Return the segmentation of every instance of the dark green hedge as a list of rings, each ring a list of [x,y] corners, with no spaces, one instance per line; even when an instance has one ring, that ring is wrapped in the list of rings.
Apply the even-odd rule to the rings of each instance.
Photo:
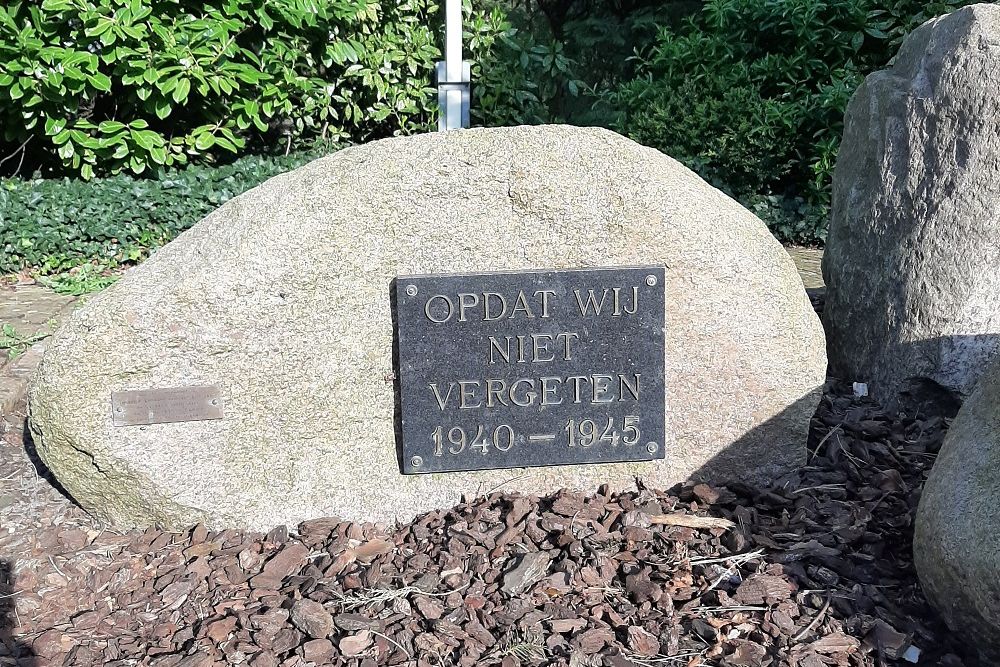
[[[65,179],[12,179],[0,181],[0,275],[31,267],[45,273],[56,273],[90,261],[109,267],[141,260],[152,250],[166,243],[223,203],[275,175],[297,167],[331,150],[327,149],[298,153],[285,157],[245,157],[225,166],[211,167],[194,166],[180,171],[168,171],[155,179],[137,179],[123,175],[88,181]]]
[[[765,2],[758,0],[705,0],[700,12],[680,26],[665,27],[633,61],[636,75],[606,93],[604,103],[619,116],[610,124],[620,132],[676,158],[754,211],[782,242],[821,244],[825,239],[832,184],[847,103],[865,76],[886,66],[907,34],[926,20],[969,4],[970,0],[788,0]]]

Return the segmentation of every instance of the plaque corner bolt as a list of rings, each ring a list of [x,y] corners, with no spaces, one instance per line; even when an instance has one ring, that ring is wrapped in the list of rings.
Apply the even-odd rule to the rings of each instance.
[[[645,281],[646,284],[651,287],[657,285],[657,277],[651,274],[646,276]]]
[[[416,285],[410,284],[405,288],[405,292],[408,296],[412,297],[417,295],[418,290]]]
[[[656,452],[658,448],[658,447],[657,443],[653,442],[649,442],[646,446],[647,451],[651,454]]]
[[[424,460],[419,456],[414,456],[410,459],[410,463],[412,467],[416,468],[421,466]]]

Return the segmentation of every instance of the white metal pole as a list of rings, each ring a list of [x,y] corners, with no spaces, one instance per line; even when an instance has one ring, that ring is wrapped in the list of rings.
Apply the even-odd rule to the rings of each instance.
[[[461,77],[462,51],[462,23],[461,0],[447,0],[446,9],[446,34],[445,55],[447,76],[449,81],[459,81]]]
[[[446,0],[446,31],[445,66],[446,74],[448,82],[457,82],[462,80],[462,21],[461,0]],[[462,91],[457,89],[447,91],[447,128],[452,129],[462,127]]]

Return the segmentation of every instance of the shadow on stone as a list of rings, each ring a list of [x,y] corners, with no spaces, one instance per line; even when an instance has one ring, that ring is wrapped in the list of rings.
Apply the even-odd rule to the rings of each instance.
[[[786,476],[795,474],[797,467],[805,463],[808,453],[816,446],[814,429],[809,430],[808,442],[800,443],[801,451],[796,451],[796,443],[786,442],[775,442],[773,436],[774,432],[794,432],[802,426],[793,422],[801,420],[803,414],[814,415],[822,398],[812,392],[800,398],[777,415],[753,428],[742,437],[717,454],[691,474],[690,480],[715,484],[735,483],[763,488],[773,483],[778,483]],[[788,452],[783,469],[759,469],[759,461],[776,461],[775,447]],[[760,470],[757,475],[743,473],[755,469]],[[705,419],[715,419],[714,415],[705,415]]]
[[[766,441],[758,433],[774,432],[785,422],[802,413],[806,402],[815,402],[815,398],[807,395],[770,420],[756,427],[698,469],[691,477],[695,480],[716,483],[737,482],[752,485],[756,480],[742,479],[731,471],[738,471],[745,462],[755,461],[771,447],[786,444]],[[966,397],[954,389],[944,386],[930,377],[911,377],[900,380],[901,391],[893,396],[878,391],[878,387],[870,387],[873,399],[881,403],[888,411],[905,416],[927,418],[937,416],[950,419],[956,415]],[[946,336],[908,344],[909,348],[905,353],[916,358],[935,358],[941,349],[981,349],[994,346],[1000,349],[1000,334]],[[805,456],[815,449],[822,434],[811,428]],[[827,389],[835,382],[865,382],[865,378],[831,378],[826,383]],[[815,414],[818,404],[812,405],[811,414]]]
[[[403,474],[403,449],[401,396],[399,354],[398,319],[397,300],[396,296],[397,280],[393,279],[390,283],[389,290],[390,311],[392,326],[392,355],[393,413],[394,440],[397,462],[400,474]]]
[[[14,638],[14,630],[17,625],[15,606],[17,593],[13,584],[13,566],[11,562],[0,558],[0,659],[0,663],[5,665],[12,664],[18,667],[34,667],[37,663],[35,655],[30,646]]]
[[[66,489],[62,486],[39,456],[29,426],[29,420],[25,419],[23,427],[22,440],[25,453],[34,468],[36,474],[57,491],[66,498],[79,507],[79,504]]]

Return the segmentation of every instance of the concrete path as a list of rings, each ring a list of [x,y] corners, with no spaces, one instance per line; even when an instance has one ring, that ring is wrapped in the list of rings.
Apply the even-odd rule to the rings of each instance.
[[[75,297],[59,295],[45,287],[33,286],[0,287],[0,339],[5,349],[0,349],[0,415],[9,414],[23,395],[30,375],[36,367],[44,350],[45,338],[72,309]]]
[[[817,248],[799,247],[791,246],[785,248],[793,260],[807,290],[808,291],[825,289],[821,269],[821,262],[824,250]]]

